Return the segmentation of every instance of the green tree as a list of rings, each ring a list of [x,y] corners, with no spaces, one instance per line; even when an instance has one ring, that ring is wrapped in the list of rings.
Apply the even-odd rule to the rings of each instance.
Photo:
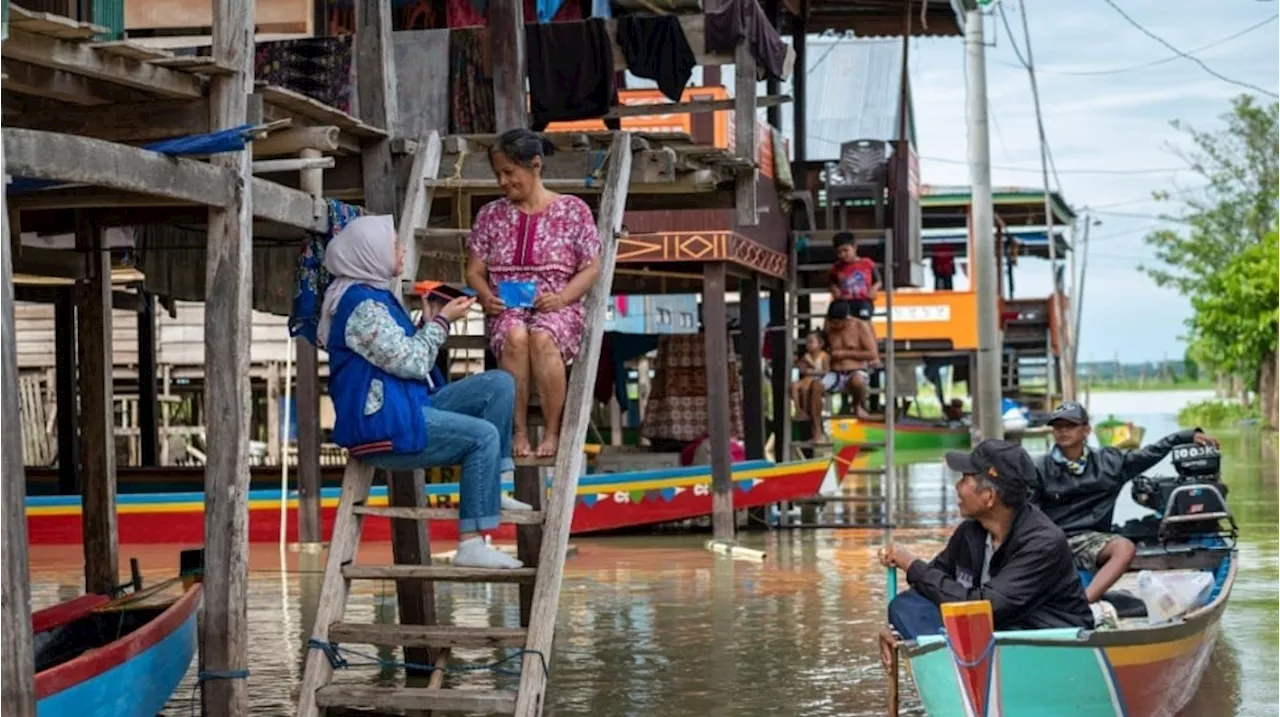
[[[1158,263],[1140,266],[1158,285],[1172,287],[1188,297],[1196,296],[1212,276],[1226,267],[1239,252],[1260,243],[1277,222],[1277,199],[1280,194],[1280,154],[1277,150],[1277,139],[1280,134],[1280,104],[1260,105],[1250,96],[1243,95],[1232,101],[1231,111],[1221,116],[1224,126],[1215,131],[1203,131],[1174,120],[1173,126],[1191,136],[1191,149],[1173,149],[1205,182],[1199,196],[1182,192],[1159,192],[1155,198],[1181,204],[1182,214],[1164,216],[1178,228],[1157,230],[1144,238]]]
[[[1190,322],[1190,339],[1201,361],[1220,368],[1234,368],[1257,388],[1256,378],[1264,362],[1276,352],[1280,327],[1280,253],[1277,242],[1277,231],[1270,231],[1261,243],[1247,247],[1230,259],[1223,269],[1207,277],[1200,291],[1190,298],[1194,312]]]

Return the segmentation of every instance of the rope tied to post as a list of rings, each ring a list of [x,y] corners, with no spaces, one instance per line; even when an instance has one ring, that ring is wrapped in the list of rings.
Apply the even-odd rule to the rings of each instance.
[[[317,649],[324,653],[332,669],[336,670],[357,667],[375,667],[455,674],[488,671],[499,675],[519,677],[522,671],[503,668],[505,665],[527,654],[537,655],[541,664],[544,678],[549,674],[548,663],[544,653],[537,650],[520,649],[496,661],[482,664],[439,667],[432,665],[408,661],[385,660],[380,657],[341,646],[337,643],[311,637],[308,641],[308,649]],[[357,658],[354,662],[350,658]]]
[[[198,670],[196,680],[192,687],[191,701],[190,699],[191,709],[190,714],[195,715],[197,702],[197,691],[202,683],[217,680],[225,680],[246,679],[250,677],[250,670],[246,668],[244,669],[222,670]]]
[[[586,187],[593,187],[603,174],[603,168],[607,158],[608,150],[591,150],[588,152],[587,165],[587,171],[584,179]]]

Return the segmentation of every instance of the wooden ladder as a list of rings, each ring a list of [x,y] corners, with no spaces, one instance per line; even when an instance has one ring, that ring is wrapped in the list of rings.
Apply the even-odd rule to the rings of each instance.
[[[374,507],[367,505],[375,468],[352,459],[346,467],[299,699],[298,717],[320,717],[330,708],[509,714],[532,717],[542,714],[559,596],[578,481],[584,466],[583,452],[597,367],[631,171],[631,139],[628,133],[614,133],[606,161],[606,173],[597,219],[602,245],[600,277],[585,298],[586,320],[580,360],[572,366],[550,493],[537,472],[517,471],[517,494],[535,498],[534,511],[502,512],[501,522],[519,524],[522,533],[541,533],[532,544],[540,544],[534,565],[517,569],[484,569],[428,565],[357,565],[355,561],[363,519],[368,515],[400,519],[457,520],[456,509],[420,507]],[[352,579],[517,583],[532,600],[524,626],[469,627],[445,625],[360,624],[343,621]],[[426,687],[331,684],[337,646],[344,643],[432,649],[432,671]],[[521,649],[519,690],[448,689],[445,683],[452,648],[512,648]],[[407,250],[406,277],[416,277],[417,238],[425,232],[442,151],[441,139],[434,132],[419,147],[414,158],[399,231]]]

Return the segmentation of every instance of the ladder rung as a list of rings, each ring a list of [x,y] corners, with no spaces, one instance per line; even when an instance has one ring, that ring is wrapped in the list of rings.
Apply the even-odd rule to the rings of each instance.
[[[885,498],[878,496],[862,496],[842,495],[836,496],[813,496],[793,499],[787,502],[794,504],[817,504],[840,503],[876,503],[885,502]]]
[[[556,456],[544,457],[531,455],[523,457],[517,457],[513,459],[517,467],[554,467],[556,463]],[[537,422],[530,420],[528,425],[532,426],[539,425],[544,425],[539,414]]]
[[[885,469],[881,468],[849,468],[843,472],[848,475],[882,475],[885,473]]]
[[[374,506],[355,506],[353,511],[359,514],[386,518],[420,520],[457,520],[459,516],[457,508],[449,508]],[[543,523],[544,515],[541,511],[501,511],[499,518],[501,523],[524,525],[534,525]]]
[[[416,710],[486,714],[508,714],[514,712],[517,695],[515,691],[496,690],[442,689],[402,687],[380,687],[360,685],[331,685],[316,690],[316,702],[319,707],[341,707],[383,710]]]
[[[537,570],[533,567],[510,569],[398,564],[396,565],[348,565],[343,568],[343,575],[349,579],[413,579],[454,582],[531,582],[536,578]]]
[[[829,441],[793,441],[790,445],[794,448],[830,448],[835,445]]]
[[[497,627],[426,626],[377,623],[372,624],[337,622],[330,625],[328,638],[331,642],[413,647],[442,647],[475,648],[498,647],[524,647],[527,635],[526,629],[517,627]]]
[[[468,228],[427,227],[415,230],[415,236],[420,239],[425,238],[465,239],[470,234],[472,230]]]
[[[449,349],[460,350],[477,350],[482,351],[488,349],[488,338],[482,335],[451,335],[446,340],[445,347]]]

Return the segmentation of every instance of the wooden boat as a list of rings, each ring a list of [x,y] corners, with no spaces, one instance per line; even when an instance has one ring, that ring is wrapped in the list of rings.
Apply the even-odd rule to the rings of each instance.
[[[572,534],[599,532],[684,520],[712,514],[710,466],[688,467],[583,476],[579,481]],[[203,492],[120,494],[117,499],[117,518],[120,541],[126,544],[197,544],[203,542]],[[734,501],[738,509],[761,506],[815,494],[834,464],[825,458],[777,464],[767,461],[749,461],[733,465]],[[27,498],[28,533],[31,544],[78,544],[82,538],[80,496],[32,496]],[[280,492],[276,490],[250,490],[249,536],[250,542],[274,542],[279,540],[280,517]],[[458,499],[458,483],[434,483],[427,486],[429,504],[438,507],[452,507]],[[325,488],[321,490],[322,528],[326,540],[335,517],[340,488]],[[364,521],[364,540],[390,540],[390,520],[371,516]],[[429,521],[431,539],[453,540],[458,536],[455,521]],[[296,493],[289,493],[287,539],[296,540]],[[387,505],[386,487],[375,487],[370,498],[370,506]],[[504,523],[494,535],[495,539],[515,539],[514,526]],[[508,482],[501,488],[509,493],[514,487]]]
[[[1118,421],[1114,416],[1109,416],[1107,420],[1095,424],[1093,429],[1100,446],[1130,450],[1140,448],[1146,429],[1131,422]]]
[[[188,670],[197,650],[197,615],[202,597],[201,583],[189,577],[171,580],[114,600],[102,595],[88,595],[41,610],[32,615],[36,664],[35,687],[39,717],[153,717],[161,713]]]
[[[1173,717],[1193,699],[1220,631],[1220,622],[1236,575],[1235,524],[1217,487],[1188,484],[1177,487],[1164,505],[1174,507],[1178,495],[1184,504],[1154,521],[1159,527],[1148,531],[1153,520],[1133,521],[1125,532],[1141,546],[1131,571],[1150,570],[1157,576],[1182,569],[1211,572],[1214,583],[1205,603],[1166,623],[1149,624],[1143,602],[1123,608],[1118,597],[1112,601],[1121,614],[1117,628],[993,632],[989,602],[944,604],[945,634],[922,637],[900,645],[929,717],[986,717],[1032,715],[1069,715],[1083,717]],[[1231,521],[1229,533],[1217,529],[1221,520]],[[1132,571],[1116,587],[1137,579]]]
[[[938,450],[965,449],[970,446],[970,435],[968,427],[921,421],[916,419],[906,419],[895,423],[895,450]],[[886,424],[881,421],[871,421],[848,417],[838,417],[827,420],[828,434],[837,448],[844,444],[884,443],[886,439]]]

